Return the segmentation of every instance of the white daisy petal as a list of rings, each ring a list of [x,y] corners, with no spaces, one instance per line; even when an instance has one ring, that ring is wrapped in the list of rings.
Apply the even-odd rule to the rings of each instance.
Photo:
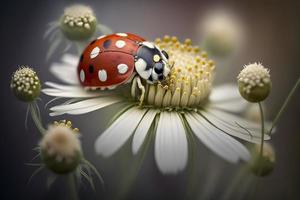
[[[132,143],[132,150],[135,155],[139,150],[143,143],[147,133],[148,133],[149,129],[150,128],[153,121],[155,117],[158,112],[158,110],[156,110],[150,109],[145,115],[138,126],[134,134],[133,140]]]
[[[259,125],[257,124],[244,119],[228,113],[222,111],[216,110],[211,110],[210,108],[209,112],[204,112],[206,111],[201,112],[206,118],[219,128],[223,130],[227,133],[231,135],[247,141],[256,143],[260,143],[261,134]],[[242,128],[238,126],[240,125],[241,126],[248,129],[249,130],[251,134]],[[265,135],[265,140],[266,140],[270,139],[269,135]],[[236,123],[240,124],[238,125]]]
[[[74,91],[72,90],[82,90],[83,88],[79,85],[64,85],[48,81],[47,80],[44,84],[48,86],[56,89],[68,91],[70,90]]]
[[[250,153],[242,144],[223,132],[216,128],[205,120],[203,117],[196,113],[191,114],[186,114],[186,118],[191,128],[197,137],[209,148],[218,155],[230,162],[234,163],[241,159],[247,162],[250,158]]]
[[[77,56],[70,54],[64,54],[61,59],[62,61],[63,62],[69,65],[74,67],[75,68],[77,67],[79,59]]]
[[[50,96],[60,97],[71,98],[79,98],[94,97],[101,96],[95,93],[90,93],[84,90],[80,91],[75,91],[77,90],[71,91],[62,91],[55,89],[47,88],[42,90],[43,93]]]
[[[218,86],[212,89],[211,93],[209,97],[209,100],[212,102],[218,102],[230,100],[235,99],[241,99],[241,97],[238,90],[237,86],[236,86],[232,84],[223,84],[225,85]]]
[[[77,72],[77,67],[75,66],[70,66],[65,64],[53,63],[50,67],[50,71],[55,77],[64,82],[70,84],[75,84],[73,85],[79,84],[79,82]]]
[[[52,82],[47,82],[44,84],[52,88],[48,88],[42,89],[42,92],[46,94],[46,95],[58,97],[64,97],[68,98],[76,97],[80,98],[81,96],[82,98],[89,97],[94,97],[101,96],[109,94],[108,92],[106,93],[107,92],[92,91],[86,90],[80,86],[74,86],[57,84]]]
[[[161,112],[156,133],[155,146],[155,159],[159,169],[163,174],[175,174],[180,171],[184,169],[187,163],[188,154],[187,141],[184,127],[180,118],[177,113],[173,112]]]
[[[133,107],[127,111],[117,119],[116,120],[107,130],[98,137],[95,143],[95,149],[97,153],[102,155],[106,157],[111,155],[121,148],[122,145],[124,144],[134,131],[147,110],[148,109],[140,109],[136,107]]]
[[[225,111],[239,113],[245,110],[248,103],[244,99],[240,98],[238,99],[231,100],[220,102],[209,102],[211,103],[207,106],[208,110],[210,108],[217,108]]]
[[[58,115],[65,114],[71,114],[75,115],[82,114],[94,111],[102,108],[119,102],[123,100],[121,98],[113,97],[102,97],[100,98],[96,98],[92,99],[84,100],[78,102],[67,104],[60,105],[50,108],[51,111],[53,111],[52,115],[55,115],[60,114]]]

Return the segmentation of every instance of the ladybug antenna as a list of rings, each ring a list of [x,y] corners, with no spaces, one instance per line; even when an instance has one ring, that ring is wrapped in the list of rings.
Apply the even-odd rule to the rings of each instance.
[[[170,67],[170,71],[174,66],[175,62],[173,61],[172,61]]]

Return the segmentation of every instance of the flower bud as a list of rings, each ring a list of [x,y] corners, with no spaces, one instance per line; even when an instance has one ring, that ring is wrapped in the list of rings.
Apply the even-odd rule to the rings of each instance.
[[[54,125],[50,125],[45,135],[42,139],[40,143],[41,152],[41,156],[42,160],[47,167],[54,172],[61,174],[70,172],[76,169],[80,163],[82,156],[82,152],[80,142],[78,138],[77,129],[72,129],[70,121],[66,122],[64,121],[54,123]]]
[[[62,31],[67,38],[71,40],[80,41],[89,39],[95,32],[96,30],[97,24],[97,20],[92,9],[90,7],[82,5],[77,4],[66,8],[63,15],[61,16],[60,21],[60,27]]]
[[[237,77],[238,79],[239,93],[240,91],[241,96],[250,102],[260,102],[267,98],[271,90],[271,82],[270,77],[269,70],[263,67],[261,64],[257,63],[253,63],[246,66],[244,68]]]
[[[262,153],[262,157],[260,154],[260,145],[256,143],[251,152],[252,153],[252,157],[249,163],[249,166],[252,173],[257,176],[266,176],[270,174],[273,170],[275,165],[275,153],[273,147],[268,143],[264,143],[263,151]]]
[[[39,96],[41,88],[40,80],[39,79],[36,72],[32,69],[27,66],[22,66],[16,71],[15,71],[12,77],[10,86],[15,96],[19,99],[26,102],[31,102],[33,101]]]

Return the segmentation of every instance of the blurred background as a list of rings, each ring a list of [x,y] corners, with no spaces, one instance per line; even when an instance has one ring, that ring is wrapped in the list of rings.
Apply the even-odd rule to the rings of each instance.
[[[36,69],[42,81],[57,80],[48,72],[51,62],[58,61],[62,55],[58,51],[46,62],[46,55],[50,43],[42,38],[49,22],[58,20],[66,6],[76,3],[83,3],[92,7],[97,15],[98,21],[110,27],[116,32],[132,32],[150,40],[167,35],[176,36],[182,41],[186,38],[191,38],[194,44],[206,49],[217,63],[216,85],[228,82],[235,83],[236,77],[243,65],[253,62],[262,62],[264,66],[270,69],[273,86],[272,92],[265,104],[268,118],[272,119],[300,74],[300,1],[268,1],[256,0],[245,2],[238,1],[202,0],[179,1],[175,0],[168,0],[92,1],[45,1],[33,0],[19,1],[12,0],[1,3],[1,58],[2,62],[1,83],[1,150],[1,199],[66,199],[66,189],[63,180],[59,180],[48,190],[46,186],[47,172],[42,172],[27,183],[35,167],[25,166],[35,155],[32,149],[36,146],[39,136],[30,119],[26,131],[24,125],[26,105],[16,100],[9,88],[11,75],[19,65],[27,64]],[[277,159],[275,169],[271,175],[259,181],[258,189],[253,199],[299,199],[300,171],[300,133],[299,129],[300,97],[299,90],[292,100],[287,110],[282,117],[277,130],[271,141],[275,148]],[[129,152],[128,160],[122,160],[119,154],[105,160],[94,153],[93,144],[98,135],[105,129],[105,125],[113,115],[115,108],[108,108],[103,110],[80,116],[65,116],[58,118],[48,117],[48,110],[41,110],[45,124],[60,118],[72,119],[73,123],[78,126],[83,134],[82,141],[85,155],[99,170],[106,183],[104,192],[98,182],[96,193],[85,184],[80,190],[81,199],[110,199],[118,189],[124,172],[131,170],[131,156],[127,146],[123,152]],[[190,195],[188,185],[189,169],[175,176],[164,176],[160,174],[155,165],[152,145],[126,199],[184,199]],[[194,185],[192,199],[222,199],[222,194],[233,180],[240,166],[234,166],[218,158],[199,143],[199,151],[197,157],[199,170],[196,179],[199,183]],[[222,31],[225,38],[219,38],[215,32]],[[43,95],[43,103],[50,99]],[[224,45],[219,48],[220,43]]]

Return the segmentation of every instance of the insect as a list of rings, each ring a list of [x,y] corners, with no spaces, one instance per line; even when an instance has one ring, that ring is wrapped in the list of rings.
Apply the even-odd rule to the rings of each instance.
[[[137,35],[129,33],[118,33],[114,34],[101,36],[89,44],[85,49],[81,55],[77,70],[79,79],[82,86],[89,89],[113,89],[119,85],[131,82],[136,85],[136,83],[141,91],[140,104],[141,105],[144,99],[145,88],[142,83],[141,79],[146,81],[147,83],[152,84],[165,80],[169,73],[170,69],[168,60],[169,56],[164,50],[160,50],[157,46]]]

